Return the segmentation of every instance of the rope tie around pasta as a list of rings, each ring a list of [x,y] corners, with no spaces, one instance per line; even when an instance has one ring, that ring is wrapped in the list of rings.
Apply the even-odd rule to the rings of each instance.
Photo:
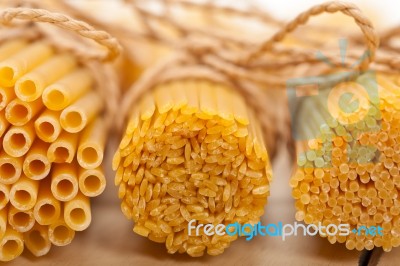
[[[111,68],[104,63],[116,57],[120,49],[117,41],[105,32],[99,31],[87,24],[58,13],[53,13],[42,9],[20,8],[11,8],[0,11],[0,24],[15,27],[11,29],[1,29],[0,53],[0,138],[2,146],[0,152],[0,261],[8,261],[20,256],[25,246],[34,256],[41,256],[48,253],[52,245],[63,246],[69,244],[73,239],[76,231],[86,230],[91,221],[90,197],[100,196],[105,187],[105,178],[102,167],[106,139],[118,99],[118,90],[112,91],[116,86],[116,80]],[[91,48],[89,52],[85,52],[72,34],[69,38],[67,32],[36,25],[39,22],[49,23],[95,41],[107,48],[105,51]],[[29,23],[16,23],[15,20],[23,20]]]

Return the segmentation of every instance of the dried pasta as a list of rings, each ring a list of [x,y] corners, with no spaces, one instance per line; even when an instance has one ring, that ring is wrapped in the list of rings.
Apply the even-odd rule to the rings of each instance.
[[[347,236],[327,236],[329,242],[333,243],[337,242],[345,244],[348,249],[370,250],[376,247],[382,247],[386,252],[400,245],[400,202],[398,198],[400,182],[398,164],[400,160],[399,128],[400,110],[399,85],[382,75],[376,75],[364,74],[358,78],[356,82],[347,82],[336,85],[331,91],[344,88],[349,92],[359,95],[360,108],[356,111],[341,114],[337,120],[328,115],[328,111],[335,113],[341,111],[333,109],[331,103],[339,103],[337,95],[333,94],[329,98],[322,93],[320,98],[314,98],[298,110],[298,128],[304,132],[314,130],[316,137],[298,145],[297,170],[290,180],[292,195],[296,202],[296,219],[307,224],[318,224],[319,222],[323,225],[344,223],[350,225],[350,230],[373,226],[382,228],[383,235],[363,234],[359,235],[352,233]],[[328,100],[327,104],[331,109],[321,104]],[[359,93],[369,91],[366,96]],[[319,110],[311,113],[306,110]]]
[[[201,80],[182,80],[159,85],[151,92],[145,94],[139,104],[133,109],[125,132],[113,161],[113,168],[116,172],[115,183],[119,188],[118,196],[122,200],[121,208],[126,217],[134,221],[134,232],[156,242],[165,243],[168,253],[185,252],[192,256],[201,256],[206,252],[211,255],[221,254],[237,236],[207,236],[202,232],[200,236],[188,235],[187,229],[188,223],[192,218],[201,224],[257,223],[263,213],[269,191],[269,184],[271,180],[271,168],[260,127],[252,112],[246,105],[244,99],[230,88],[223,85]]]
[[[16,231],[11,228],[7,227],[6,231],[0,242],[0,260],[3,261],[10,261],[14,259],[20,255],[23,251],[24,247],[23,237],[22,234]]]
[[[52,245],[65,246],[73,240],[76,231],[81,231],[87,228],[91,221],[90,198],[100,195],[104,190],[106,182],[102,166],[107,129],[103,119],[98,117],[102,114],[104,106],[103,100],[96,90],[92,72],[80,64],[73,55],[56,51],[50,44],[40,41],[11,40],[0,42],[0,261],[8,261],[20,256],[25,246],[34,256],[42,256],[48,253]],[[75,120],[77,114],[80,121]]]

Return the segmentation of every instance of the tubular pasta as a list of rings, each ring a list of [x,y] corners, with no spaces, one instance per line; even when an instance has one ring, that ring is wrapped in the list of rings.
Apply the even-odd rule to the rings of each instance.
[[[59,120],[59,117],[60,113],[55,111],[52,111],[47,109],[36,119],[35,123],[34,123],[37,136],[42,140],[46,142],[54,142],[59,136],[62,130]]]
[[[97,114],[101,111],[103,104],[102,100],[98,93],[94,91],[88,93],[66,108],[62,111],[60,117],[60,121],[62,128],[68,132],[72,133],[76,133],[81,131],[86,125],[94,119]]]
[[[50,146],[47,153],[48,158],[50,162],[63,163],[71,163],[74,158],[76,152],[78,139],[78,135],[66,132],[62,132],[58,139],[50,145]]]
[[[27,46],[17,53],[6,59],[0,62],[0,86],[5,87],[9,87],[14,86],[16,80],[31,70],[45,61],[53,55],[53,51],[51,47],[47,44],[43,42],[37,42]]]
[[[93,80],[88,70],[82,69],[78,69],[56,82],[46,88],[43,93],[42,98],[45,105],[48,109],[58,111],[62,110],[88,92],[91,88]],[[75,82],[79,79],[79,83]]]
[[[86,229],[90,225],[91,221],[91,215],[90,202],[88,198],[81,193],[78,193],[76,197],[72,200],[65,202],[64,207],[64,219],[67,225],[71,228],[76,231],[82,231]]]
[[[101,165],[103,160],[104,148],[106,141],[106,131],[104,123],[102,119],[98,118],[91,123],[82,133],[79,144],[77,155],[77,160],[81,167],[88,169],[93,169]]]
[[[79,187],[81,192],[86,196],[90,197],[94,197],[99,195],[104,191],[106,184],[106,180],[102,168],[99,167],[95,169],[87,169],[81,168],[79,172]]]
[[[33,124],[29,123],[22,127],[12,126],[7,132],[4,136],[3,141],[3,148],[6,153],[11,156],[16,157],[20,157],[26,154],[30,148],[36,136]]]
[[[27,232],[23,234],[25,245],[30,252],[34,255],[38,257],[38,256],[42,256],[46,254],[50,251],[51,245],[51,243],[48,236],[48,226],[38,225],[40,224],[35,224],[33,228]]]
[[[23,175],[18,181],[12,185],[10,192],[10,201],[12,205],[16,208],[20,210],[25,211],[29,210],[33,208],[35,204],[37,199],[39,186],[39,182],[35,180],[30,179]]]
[[[72,200],[76,196],[78,192],[78,187],[79,187],[77,175],[77,164],[56,164],[53,169],[51,176],[51,189],[52,193],[56,199],[64,202]]]
[[[31,179],[36,180],[40,180],[46,177],[49,173],[51,168],[51,164],[47,156],[47,151],[49,146],[50,145],[46,143],[39,140],[36,140],[29,151],[25,157],[23,164],[23,171],[26,176]]]
[[[15,85],[15,92],[18,98],[22,100],[27,102],[31,102],[36,100],[40,98],[45,88],[49,85],[56,81],[75,68],[76,64],[76,61],[74,57],[70,55],[65,54],[52,57],[45,62],[41,65],[20,78],[18,80]]]

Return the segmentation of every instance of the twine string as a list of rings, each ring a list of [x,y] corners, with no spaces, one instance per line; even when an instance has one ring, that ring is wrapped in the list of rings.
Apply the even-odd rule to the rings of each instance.
[[[0,38],[1,41],[17,36],[30,39],[44,38],[52,44],[56,48],[62,48],[71,52],[76,56],[78,60],[90,70],[96,82],[95,87],[105,104],[105,111],[104,118],[107,132],[113,124],[113,118],[118,108],[118,104],[120,92],[118,85],[118,80],[111,66],[104,63],[113,60],[120,54],[121,47],[117,40],[105,31],[99,30],[84,22],[76,20],[66,15],[37,8],[18,7],[16,8],[8,8],[0,11],[0,25],[16,28],[9,31],[15,34],[9,34],[5,37]],[[77,42],[69,42],[66,45],[66,39],[60,38],[61,31],[56,33],[58,37],[54,36],[54,31],[48,31],[31,22],[39,23],[38,22],[53,24],[61,29],[73,32],[84,38],[92,40],[106,48],[106,51],[97,49],[92,49],[89,47],[82,49],[82,44]],[[21,1],[21,4],[26,4],[30,5],[34,2],[27,2]],[[28,22],[21,24],[14,20],[22,20]],[[35,2],[35,6],[40,5]]]
[[[21,7],[16,8],[8,8],[0,11],[0,24],[7,26],[13,26],[13,20],[25,20],[29,22],[40,22],[52,24],[64,29],[74,32],[83,37],[90,39],[107,48],[107,52],[102,51],[98,51],[95,53],[90,54],[90,57],[86,54],[78,54],[77,57],[89,60],[113,61],[119,54],[121,49],[117,40],[105,31],[97,30],[85,22],[76,20],[64,14],[52,12],[42,9],[36,9]]]
[[[260,57],[264,53],[272,48],[274,44],[283,40],[286,36],[288,34],[292,32],[300,26],[306,24],[311,17],[326,13],[332,13],[341,12],[346,15],[352,17],[357,25],[358,25],[364,36],[367,48],[365,52],[367,55],[360,65],[360,70],[363,71],[367,70],[370,63],[374,60],[376,51],[379,45],[379,37],[372,24],[368,18],[364,16],[360,9],[355,4],[336,1],[333,1],[317,5],[301,13],[258,47],[244,56],[241,61],[247,64],[252,61]]]

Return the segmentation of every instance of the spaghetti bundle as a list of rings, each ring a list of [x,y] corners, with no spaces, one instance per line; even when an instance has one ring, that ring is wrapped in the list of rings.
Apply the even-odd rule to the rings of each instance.
[[[269,184],[271,180],[271,169],[260,126],[241,96],[225,85],[211,81],[192,79],[182,79],[159,84],[141,98],[139,105],[132,110],[126,130],[113,161],[113,167],[116,171],[115,184],[119,186],[118,194],[122,201],[121,208],[126,217],[134,221],[133,231],[153,241],[165,244],[169,253],[185,252],[192,256],[201,256],[206,252],[211,255],[221,254],[237,236],[207,236],[202,228],[198,236],[188,233],[188,222],[194,219],[197,224],[201,224],[257,223],[263,213],[269,191]]]
[[[400,245],[400,202],[398,198],[400,185],[398,163],[400,163],[399,134],[399,86],[386,76],[380,75],[364,74],[354,82],[342,82],[326,92],[322,89],[318,96],[302,101],[297,110],[298,129],[305,136],[316,136],[305,143],[298,143],[298,169],[291,179],[292,195],[296,201],[296,219],[311,224],[327,226],[331,224],[347,224],[351,227],[349,235],[325,235],[331,243],[344,243],[348,249],[369,250],[381,246],[386,252]],[[345,101],[346,93],[354,94],[358,101],[348,101],[346,105],[341,105],[341,99]],[[372,233],[367,230],[375,225],[376,232]],[[350,110],[345,108],[355,108]]]
[[[0,155],[0,261],[8,261],[20,256],[25,246],[34,256],[41,256],[48,253],[52,245],[63,246],[69,244],[73,239],[76,231],[86,230],[91,221],[90,197],[96,197],[104,191],[106,181],[102,167],[104,150],[108,128],[103,97],[97,90],[98,80],[91,70],[89,65],[85,65],[73,51],[61,49],[44,35],[39,34],[34,39],[26,39],[23,34],[0,41],[0,140],[1,144]],[[3,10],[1,16],[3,24],[5,19],[34,17],[38,21],[50,21],[56,24],[70,22],[81,29],[95,31],[91,27],[60,14],[54,14],[44,10],[17,8]],[[35,31],[36,27],[29,30]]]

